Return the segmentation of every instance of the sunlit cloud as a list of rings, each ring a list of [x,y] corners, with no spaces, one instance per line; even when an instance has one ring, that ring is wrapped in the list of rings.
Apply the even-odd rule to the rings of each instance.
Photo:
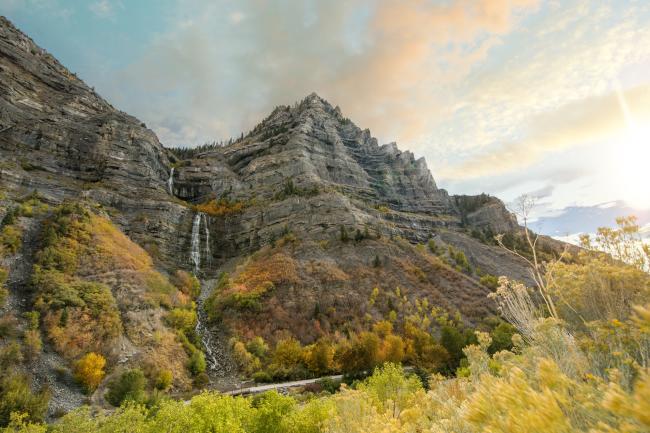
[[[120,0],[95,0],[82,4],[61,0],[8,0],[0,3],[0,12],[29,17],[22,22],[38,22],[39,43],[63,46],[64,63],[98,89],[113,105],[144,120],[167,146],[195,145],[236,136],[250,129],[279,104],[291,104],[314,91],[340,107],[343,113],[361,127],[370,129],[380,142],[397,141],[400,147],[425,157],[438,184],[454,193],[488,192],[510,200],[514,194],[543,191],[547,208],[569,206],[577,196],[591,203],[622,199],[619,184],[599,180],[603,173],[614,179],[609,154],[626,129],[614,93],[614,83],[619,82],[634,116],[644,116],[650,79],[650,2],[630,0],[569,0],[563,1],[523,0],[307,0],[141,0],[137,3]],[[78,30],[50,19],[59,10],[65,10]],[[87,22],[95,26],[89,34]]]
[[[605,96],[588,98],[567,104],[555,110],[541,114],[531,120],[527,137],[520,141],[503,144],[473,158],[467,159],[457,166],[448,168],[440,173],[444,178],[466,178],[477,177],[524,168],[538,161],[544,153],[562,150],[569,147],[592,143],[598,140],[610,140],[624,134],[628,125],[619,103],[617,94],[613,92]],[[642,86],[625,91],[625,99],[637,117],[643,121],[650,122],[650,86]]]
[[[424,0],[370,2],[266,2],[251,0],[238,3],[238,12],[225,13],[221,8],[198,1],[181,1],[182,10],[201,11],[192,15],[192,25],[176,26],[152,41],[146,55],[121,72],[116,80],[115,93],[124,95],[120,103],[139,113],[144,113],[167,144],[194,144],[198,141],[230,136],[250,127],[276,105],[293,102],[314,91],[339,105],[348,116],[364,127],[369,127],[382,138],[408,140],[420,135],[431,126],[430,119],[442,110],[451,96],[439,91],[441,86],[457,82],[488,55],[490,48],[500,43],[498,36],[512,29],[519,15],[534,10],[538,2],[529,0],[505,1],[456,1],[443,6]],[[128,97],[148,90],[166,94],[156,107],[169,107],[167,111],[145,107],[147,99]],[[182,132],[166,125],[174,102],[184,109],[173,111],[191,126]],[[224,14],[229,22],[239,24],[228,35],[220,35]],[[349,26],[358,26],[360,32],[351,40],[346,38]]]

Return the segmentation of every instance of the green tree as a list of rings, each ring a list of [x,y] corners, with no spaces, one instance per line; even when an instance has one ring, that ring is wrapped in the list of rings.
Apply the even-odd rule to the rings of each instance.
[[[118,377],[110,381],[108,387],[108,391],[106,394],[106,400],[115,407],[121,406],[124,402],[129,401],[137,403],[143,403],[146,398],[146,394],[145,390],[146,380],[143,372],[139,369],[132,369],[124,372]]]
[[[280,395],[275,391],[271,391],[254,398],[253,405],[256,409],[254,413],[253,424],[250,431],[254,433],[275,433],[281,431],[280,427],[282,422],[291,412],[295,410],[296,402],[293,398]]]
[[[358,387],[359,390],[365,392],[381,413],[387,413],[393,418],[398,418],[401,412],[413,404],[413,400],[417,392],[422,390],[421,381],[415,376],[406,376],[402,367],[399,365],[391,363],[387,363],[375,370],[374,374]]]

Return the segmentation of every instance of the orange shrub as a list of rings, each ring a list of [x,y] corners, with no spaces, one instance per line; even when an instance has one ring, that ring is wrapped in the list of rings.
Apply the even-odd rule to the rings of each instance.
[[[284,284],[296,284],[300,282],[298,271],[298,264],[293,258],[283,253],[279,252],[274,254],[248,263],[234,279],[235,284],[243,284],[250,290],[254,289],[265,282],[270,281],[275,285]]]
[[[243,202],[237,201],[231,201],[227,199],[223,198],[218,200],[214,199],[204,203],[199,204],[195,206],[196,211],[205,213],[212,216],[223,216],[232,214],[239,213],[244,209],[245,205]]]

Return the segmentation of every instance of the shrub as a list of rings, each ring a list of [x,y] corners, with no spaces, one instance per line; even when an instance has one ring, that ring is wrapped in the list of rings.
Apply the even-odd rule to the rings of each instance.
[[[118,407],[127,401],[132,401],[136,403],[143,403],[146,398],[145,388],[146,380],[143,372],[139,369],[132,369],[124,372],[118,377],[110,381],[108,385],[108,391],[106,394],[106,400],[113,406]]]
[[[207,366],[204,354],[200,351],[196,350],[190,356],[188,363],[188,370],[195,376],[201,373],[205,372]]]
[[[480,284],[481,284],[486,287],[493,291],[497,289],[499,285],[499,278],[493,275],[487,274],[483,275],[480,279]]]
[[[13,225],[4,226],[0,232],[0,246],[2,249],[3,254],[15,254],[19,249],[21,245],[21,241],[22,235],[21,231]]]
[[[260,359],[264,359],[267,355],[269,350],[268,346],[262,337],[258,336],[253,338],[246,343],[246,349],[252,354]]]
[[[42,421],[46,413],[50,397],[50,393],[46,388],[37,393],[33,393],[29,385],[29,380],[26,376],[17,374],[10,374],[0,380],[0,427],[6,426],[10,421],[11,413],[16,413],[27,414],[25,421],[37,422]]]
[[[9,272],[6,268],[0,266],[0,308],[4,307],[4,305],[9,294],[8,290],[5,286],[5,284],[7,280]]]
[[[245,203],[238,201],[231,201],[227,198],[223,198],[218,200],[214,199],[207,202],[195,206],[196,211],[205,213],[212,216],[222,216],[234,214],[242,212],[245,207]]]
[[[15,207],[8,209],[0,224],[0,227],[4,227],[9,225],[13,225],[15,223],[18,213],[18,209]]]
[[[117,304],[109,288],[103,284],[85,281],[71,277],[54,270],[44,270],[36,265],[31,279],[38,292],[34,306],[39,309],[43,315],[44,330],[58,352],[69,358],[73,358],[87,351],[99,351],[120,334],[122,327],[121,320]]]
[[[463,251],[457,250],[450,245],[448,248],[449,255],[450,257],[456,265],[457,269],[458,269],[462,272],[471,273],[471,267],[467,258]]]
[[[512,337],[516,332],[516,328],[508,323],[502,322],[491,332],[491,336],[492,342],[487,351],[492,354],[504,350],[509,350],[513,348]]]
[[[184,332],[191,331],[195,328],[197,321],[197,315],[196,311],[186,309],[176,308],[167,313],[166,320],[170,326],[176,329]]]
[[[429,250],[434,254],[439,254],[439,250],[437,245],[434,239],[429,239],[428,244]]]
[[[33,330],[38,330],[39,328],[40,314],[38,311],[30,311],[24,313],[23,316],[28,322],[28,329]]]
[[[18,342],[14,341],[4,346],[0,347],[0,366],[2,369],[2,371],[8,371],[17,364],[23,361],[24,357],[22,351],[21,345]]]
[[[30,329],[25,331],[23,335],[23,341],[25,348],[25,354],[28,358],[32,360],[36,358],[41,352],[42,348],[42,342],[39,331],[34,329]]]
[[[199,296],[201,289],[200,283],[198,279],[193,275],[187,272],[182,270],[178,270],[171,278],[171,282],[183,293],[189,296],[193,299]]]
[[[273,381],[273,379],[269,373],[265,371],[258,371],[252,375],[253,380],[257,383],[269,383]]]
[[[162,391],[166,390],[172,385],[173,379],[173,374],[171,370],[162,370],[158,372],[155,381],[155,388]]]
[[[328,377],[327,377],[320,379],[316,382],[320,387],[322,390],[327,392],[331,394],[333,394],[339,391],[341,384],[341,382],[337,380],[334,380]]]
[[[90,352],[75,362],[74,369],[74,378],[85,388],[88,393],[92,393],[99,385],[103,379],[105,374],[104,368],[106,364],[106,360],[102,355]]]
[[[270,391],[254,397],[252,405],[257,409],[254,414],[253,423],[251,431],[257,433],[274,433],[281,431],[279,428],[281,421],[287,417],[295,408],[296,402],[293,398],[281,395],[275,391]]]
[[[239,368],[246,373],[250,374],[260,369],[261,363],[259,359],[248,351],[245,345],[241,341],[236,341],[233,345],[233,357]]]

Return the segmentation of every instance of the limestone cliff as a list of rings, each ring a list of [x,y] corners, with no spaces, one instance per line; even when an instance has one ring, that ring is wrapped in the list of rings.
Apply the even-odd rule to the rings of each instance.
[[[368,130],[362,130],[315,93],[292,106],[280,106],[249,133],[227,146],[211,148],[183,159],[161,145],[155,134],[137,119],[117,110],[4,18],[0,18],[0,219],[31,196],[53,206],[70,199],[101,210],[101,215],[144,249],[156,271],[169,275],[180,269],[194,272],[207,281],[228,270],[233,276],[232,291],[249,285],[260,298],[255,311],[224,310],[222,318],[226,331],[243,335],[262,334],[271,339],[289,332],[308,343],[323,334],[366,327],[368,317],[378,320],[399,302],[413,307],[423,300],[447,310],[460,312],[467,322],[478,322],[495,311],[486,298],[488,289],[477,282],[483,272],[508,275],[525,281],[528,277],[525,263],[485,240],[486,234],[519,232],[518,224],[499,199],[487,196],[453,196],[438,188],[423,158],[399,149],[395,143],[380,145]],[[20,253],[2,260],[10,269],[12,295],[24,310],[30,309],[31,261],[21,263],[20,257],[33,257],[43,242],[40,223],[49,216],[45,210],[37,219],[25,213],[19,223],[29,228]],[[105,281],[116,299],[123,321],[136,311],[144,311],[120,279]],[[367,301],[376,287],[386,298],[381,310]],[[124,347],[132,346],[137,329],[124,337]],[[466,265],[459,258],[459,251],[470,261]],[[154,326],[161,326],[159,309]],[[140,272],[125,266],[124,273]]]

